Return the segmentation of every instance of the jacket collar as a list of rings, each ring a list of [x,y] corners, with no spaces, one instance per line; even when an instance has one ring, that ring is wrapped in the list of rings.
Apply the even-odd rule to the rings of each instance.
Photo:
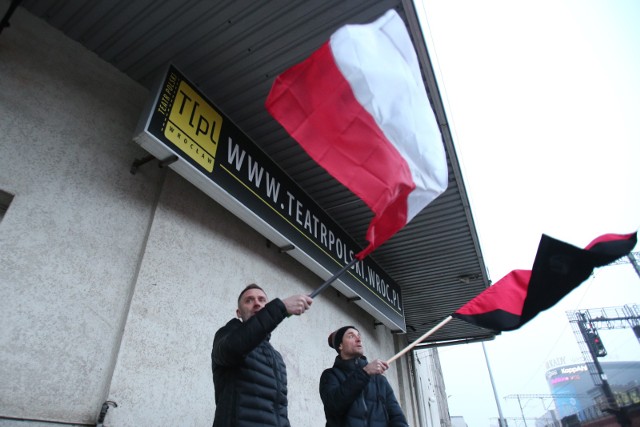
[[[359,369],[361,369],[368,364],[366,357],[364,356],[359,357],[347,360],[343,360],[339,355],[335,357],[334,368],[339,368],[343,370],[349,371]]]

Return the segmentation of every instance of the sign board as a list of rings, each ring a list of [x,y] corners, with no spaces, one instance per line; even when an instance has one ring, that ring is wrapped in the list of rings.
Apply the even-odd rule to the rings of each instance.
[[[172,163],[170,167],[279,247],[293,247],[288,253],[325,280],[351,261],[360,248],[317,204],[226,116],[173,66],[169,66],[142,116],[134,137],[135,141],[151,154],[162,161],[176,155],[178,160]],[[391,329],[406,332],[400,288],[374,261],[366,259],[357,263],[331,285],[337,289]]]

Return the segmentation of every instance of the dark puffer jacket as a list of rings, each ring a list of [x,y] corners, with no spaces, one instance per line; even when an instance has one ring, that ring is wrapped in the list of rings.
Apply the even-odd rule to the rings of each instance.
[[[363,369],[368,363],[364,357],[347,360],[343,360],[337,356],[333,367],[324,371],[321,376],[320,383],[320,393],[324,406],[327,427],[409,427],[406,419],[389,383],[383,375],[368,375]]]
[[[286,316],[286,308],[280,299],[274,299],[253,316],[245,322],[234,318],[217,331],[213,343],[212,356],[212,364],[216,409],[213,427],[257,427],[266,426],[289,427],[287,408],[287,381],[285,364],[280,354],[269,343],[269,335]]]

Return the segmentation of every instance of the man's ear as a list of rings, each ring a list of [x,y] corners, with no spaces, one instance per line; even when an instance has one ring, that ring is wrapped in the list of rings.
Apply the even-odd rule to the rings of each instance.
[[[238,309],[236,309],[236,317],[239,319],[241,319],[240,310]]]

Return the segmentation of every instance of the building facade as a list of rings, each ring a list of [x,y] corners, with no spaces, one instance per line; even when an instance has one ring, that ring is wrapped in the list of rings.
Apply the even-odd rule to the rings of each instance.
[[[451,427],[455,417],[451,417],[449,412],[447,395],[438,352],[437,348],[428,348],[416,351],[414,355],[417,388],[419,397],[418,402],[418,411],[420,416],[423,421],[422,425],[446,427]]]
[[[132,141],[133,131],[150,94],[147,89],[40,19],[19,8],[0,36],[0,184],[6,211],[0,222],[0,276],[2,324],[0,358],[0,425],[94,425],[101,421],[110,426],[210,426],[215,410],[210,355],[214,332],[234,316],[238,293],[247,283],[260,283],[271,298],[311,292],[321,282],[319,278],[176,173],[151,161],[131,174],[131,163],[147,154]],[[367,356],[387,358],[406,346],[406,338],[391,331],[333,289],[318,297],[307,314],[285,320],[273,334],[271,342],[283,355],[288,367],[291,423],[297,426],[323,426],[325,418],[317,387],[321,371],[332,364],[336,353],[325,344],[329,332],[345,324],[357,325],[364,336]],[[419,425],[415,387],[406,358],[399,359],[386,374],[412,426]],[[0,7],[6,11],[10,1],[3,0]]]

